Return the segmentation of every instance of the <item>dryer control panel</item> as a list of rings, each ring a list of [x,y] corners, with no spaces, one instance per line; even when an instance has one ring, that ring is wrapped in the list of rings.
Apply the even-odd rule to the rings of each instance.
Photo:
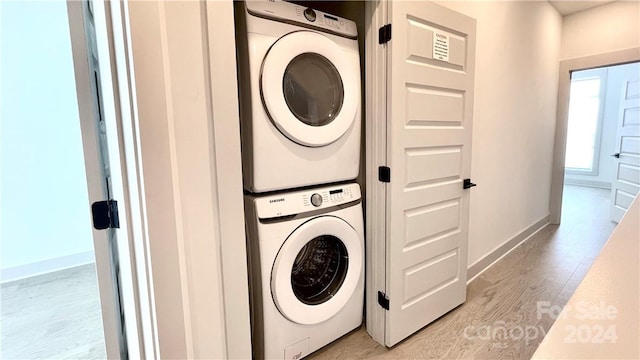
[[[358,184],[347,184],[343,185],[339,185],[299,191],[289,192],[255,198],[255,206],[258,219],[265,219],[296,215],[304,213],[332,207],[348,203],[359,200],[361,196],[360,188]]]
[[[309,27],[317,28],[321,30],[327,30],[338,35],[353,38],[357,38],[357,28],[355,22],[350,20],[317,10],[299,5],[282,1],[246,1],[246,7],[248,12],[253,15],[288,23],[292,23]]]

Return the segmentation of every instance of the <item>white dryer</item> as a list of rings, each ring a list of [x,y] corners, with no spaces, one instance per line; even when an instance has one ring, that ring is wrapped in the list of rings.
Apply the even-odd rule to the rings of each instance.
[[[300,359],[361,325],[363,317],[364,287],[364,236],[360,189],[357,184],[346,184],[258,197],[250,195],[245,196],[245,207],[247,214],[247,235],[250,270],[251,296],[252,341],[255,358],[280,359]]]
[[[250,1],[236,3],[238,53],[244,185],[246,190],[257,193],[337,182],[356,178],[359,171],[361,127],[361,91],[360,62],[356,24],[352,21],[284,1]]]

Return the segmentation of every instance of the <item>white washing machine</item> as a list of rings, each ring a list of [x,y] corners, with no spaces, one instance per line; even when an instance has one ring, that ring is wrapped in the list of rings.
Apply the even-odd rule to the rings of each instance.
[[[359,173],[361,126],[361,91],[360,62],[356,24],[352,21],[283,1],[251,1],[236,3],[238,53],[244,185],[246,190],[256,193],[310,186],[354,179]]]
[[[262,196],[247,195],[244,200],[247,216],[247,237],[250,269],[252,340],[255,358],[279,359],[300,359],[361,325],[363,317],[364,287],[364,235],[360,188],[356,183]]]

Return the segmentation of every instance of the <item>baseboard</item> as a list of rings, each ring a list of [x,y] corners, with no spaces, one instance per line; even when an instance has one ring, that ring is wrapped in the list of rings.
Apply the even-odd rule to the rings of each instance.
[[[78,253],[31,263],[8,268],[0,269],[0,283],[4,283],[25,278],[65,269],[86,264],[93,263],[95,260],[93,251],[88,251],[86,252]]]
[[[566,175],[565,178],[564,184],[567,185],[572,185],[588,187],[600,188],[607,189],[611,189],[612,185],[611,182],[597,181],[592,180],[574,179],[568,178]]]
[[[550,216],[547,215],[502,244],[485,256],[476,262],[467,269],[467,283],[471,282],[471,281],[515,248],[541,230],[549,224]]]

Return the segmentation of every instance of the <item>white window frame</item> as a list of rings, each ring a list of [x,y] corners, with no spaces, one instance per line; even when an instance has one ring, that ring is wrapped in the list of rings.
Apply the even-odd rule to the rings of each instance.
[[[598,115],[596,127],[596,133],[594,137],[594,147],[592,161],[592,170],[565,167],[565,174],[580,175],[597,176],[599,172],[599,165],[601,145],[601,140],[604,112],[607,81],[607,68],[596,68],[594,69],[572,71],[571,74],[570,84],[575,80],[584,80],[596,78],[600,78]]]

